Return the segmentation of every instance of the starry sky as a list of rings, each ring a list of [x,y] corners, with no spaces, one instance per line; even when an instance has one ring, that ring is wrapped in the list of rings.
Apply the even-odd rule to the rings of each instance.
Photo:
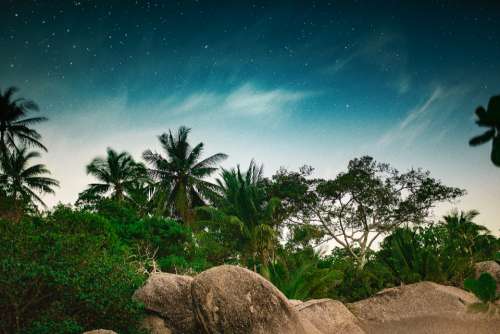
[[[477,148],[468,147],[468,138],[482,131],[474,125],[473,109],[500,92],[500,3],[493,1],[338,1],[52,1],[0,0],[0,88],[15,85],[21,89],[20,95],[35,100],[50,121],[38,127],[50,151],[42,159],[62,183],[57,195],[46,197],[47,204],[72,202],[91,179],[85,175],[85,166],[95,155],[103,155],[107,146],[128,151],[138,159],[146,148],[159,149],[156,135],[182,125],[193,127],[192,140],[205,142],[207,154],[223,152],[230,156],[223,166],[247,165],[252,157],[264,164],[267,176],[281,166],[294,169],[304,164],[313,165],[316,176],[333,177],[345,167],[349,159],[366,153],[404,170],[413,167],[424,167],[445,183],[467,189],[469,194],[454,206],[464,209],[477,209],[482,213],[477,220],[497,233],[500,228],[500,170],[489,162],[489,145]],[[442,206],[437,213],[447,212],[452,206]]]

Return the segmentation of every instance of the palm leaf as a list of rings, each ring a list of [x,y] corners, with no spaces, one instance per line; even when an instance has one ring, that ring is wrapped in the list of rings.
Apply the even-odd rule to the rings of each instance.
[[[495,135],[495,129],[491,129],[478,136],[474,137],[469,141],[469,145],[474,146],[480,145],[485,143],[493,139]]]

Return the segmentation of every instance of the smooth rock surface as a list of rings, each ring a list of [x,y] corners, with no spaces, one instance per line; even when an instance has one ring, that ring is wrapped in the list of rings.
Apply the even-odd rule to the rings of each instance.
[[[207,270],[196,276],[192,284],[192,294],[198,320],[203,327],[206,333],[268,334],[322,334],[306,321],[301,321],[300,317],[282,293],[268,281],[256,273],[240,267],[224,265]]]
[[[358,320],[347,308],[344,304],[338,301],[330,299],[320,299],[318,300],[310,300],[295,306],[295,308],[301,317],[306,319],[317,329],[323,334],[334,334],[338,333],[349,334],[361,334],[365,333],[361,328]]]
[[[163,318],[168,328],[175,334],[199,334],[200,330],[195,317],[191,294],[191,285],[193,281],[193,277],[164,273],[154,273],[148,279],[144,286],[138,289],[134,294],[133,298],[143,303],[146,309],[154,312]]]
[[[149,315],[144,318],[142,326],[145,329],[150,333],[148,334],[172,334],[172,332],[167,326],[164,319],[156,315]]]
[[[353,303],[348,305],[349,309],[361,320],[376,321],[396,321],[418,317],[435,316],[441,316],[460,317],[470,315],[467,311],[468,305],[478,302],[477,298],[473,294],[455,287],[441,285],[430,282],[422,282],[383,290],[370,298]]]
[[[483,313],[477,313],[471,312],[470,305],[479,302],[473,294],[455,287],[445,286],[430,282],[421,282],[400,287],[383,290],[373,297],[347,305],[354,315],[360,319],[361,326],[367,334],[397,334],[401,333],[410,334],[483,334],[500,333],[500,318]]]

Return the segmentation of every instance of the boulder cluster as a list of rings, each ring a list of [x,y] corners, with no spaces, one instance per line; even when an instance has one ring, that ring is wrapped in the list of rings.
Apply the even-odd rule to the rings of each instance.
[[[191,277],[164,273],[156,273],[151,275],[144,286],[135,292],[134,298],[143,303],[150,314],[143,325],[153,334],[167,333],[178,334],[223,333],[262,334],[266,333],[287,334],[326,334],[342,332],[348,334],[364,333],[354,315],[340,302],[328,299],[312,300],[303,303],[299,301],[290,301],[273,285],[258,274],[241,267],[224,265],[207,270],[192,278]]]
[[[384,290],[373,297],[358,302],[345,305],[339,301],[328,299],[311,300],[304,302],[296,300],[289,300],[270,282],[254,272],[235,266],[224,265],[209,269],[193,277],[164,273],[155,273],[150,276],[145,285],[136,291],[133,298],[143,303],[149,314],[145,319],[143,325],[152,334],[212,334],[221,333],[256,334],[332,334],[336,333],[351,334],[374,333],[432,333],[492,333],[500,328],[500,319],[471,313],[468,308],[478,301],[474,295],[461,289],[428,282],[422,282]],[[98,334],[109,334],[113,332],[100,330],[87,333]],[[491,271],[491,263],[487,270]]]

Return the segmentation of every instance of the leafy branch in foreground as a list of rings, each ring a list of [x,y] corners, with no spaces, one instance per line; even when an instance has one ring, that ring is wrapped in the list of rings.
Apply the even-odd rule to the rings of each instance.
[[[500,167],[500,95],[498,95],[490,98],[487,109],[481,106],[477,108],[475,112],[477,117],[476,124],[481,127],[490,128],[482,134],[472,138],[468,143],[472,146],[476,146],[492,141],[491,161],[498,167]]]

